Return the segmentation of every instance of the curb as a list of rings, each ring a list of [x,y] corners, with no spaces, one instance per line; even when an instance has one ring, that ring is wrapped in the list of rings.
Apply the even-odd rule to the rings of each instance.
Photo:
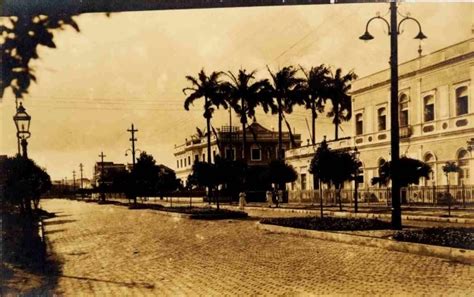
[[[187,219],[191,219],[192,214],[187,214],[175,212],[170,212],[157,210],[147,209],[149,210],[155,214],[155,213],[159,213],[157,214],[173,217]]]
[[[301,229],[265,224],[257,223],[257,228],[263,230],[270,231],[270,232],[304,236],[319,239],[358,245],[382,248],[393,251],[395,251],[442,258],[466,264],[474,264],[474,250],[469,250],[447,247],[436,246],[423,244],[397,241],[393,240],[370,237],[338,233]]]
[[[450,223],[469,224],[474,224],[474,219],[470,218],[442,217],[429,216],[411,215],[402,215],[403,220],[421,221],[444,222]],[[386,214],[360,213],[354,213],[334,211],[329,211],[325,210],[323,214],[328,215],[335,217],[341,217],[364,218],[382,218],[389,219],[392,217],[390,215]],[[321,212],[318,210],[305,210],[301,209],[281,208],[270,208],[250,206],[244,207],[250,210],[273,211],[296,213],[314,214],[318,214]]]

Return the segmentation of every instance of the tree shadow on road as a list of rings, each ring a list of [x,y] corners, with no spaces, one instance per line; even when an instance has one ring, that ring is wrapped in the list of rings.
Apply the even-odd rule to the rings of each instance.
[[[101,282],[115,284],[129,288],[141,287],[143,288],[152,289],[156,286],[153,284],[142,282],[137,282],[133,281],[129,282],[116,281],[96,278],[79,276],[67,275],[61,275],[58,277],[62,278],[77,279],[75,280],[85,281],[90,282],[88,281],[97,282]]]

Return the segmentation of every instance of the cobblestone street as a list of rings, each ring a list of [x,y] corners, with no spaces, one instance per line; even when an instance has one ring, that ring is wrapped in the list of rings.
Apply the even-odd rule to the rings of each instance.
[[[68,296],[85,295],[130,296],[153,295],[159,296],[194,295],[331,295],[335,294],[368,295],[430,295],[434,294],[453,295],[471,295],[474,290],[474,270],[472,266],[450,262],[442,259],[389,251],[377,248],[364,247],[293,236],[269,233],[257,229],[253,220],[200,221],[174,218],[158,214],[151,210],[132,210],[118,206],[55,199],[42,201],[42,208],[50,212],[55,212],[57,217],[46,220],[45,228],[50,248],[62,263],[62,270],[54,293]]]

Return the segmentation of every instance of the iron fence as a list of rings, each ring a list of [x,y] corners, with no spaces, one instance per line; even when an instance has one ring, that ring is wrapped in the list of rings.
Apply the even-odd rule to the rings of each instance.
[[[448,205],[448,199],[451,199],[451,203],[461,205],[474,204],[474,186],[470,185],[450,186],[448,191],[448,187],[444,185],[442,186],[412,186],[401,188],[400,195],[402,204],[419,204]],[[288,199],[289,203],[320,203],[320,198],[322,192],[323,204],[333,204],[337,203],[336,198],[336,189],[323,189],[322,191],[318,190],[292,190],[288,191]],[[366,187],[358,190],[358,202],[367,203],[374,203],[391,205],[391,188]],[[340,191],[342,203],[354,203],[354,189],[343,189]]]

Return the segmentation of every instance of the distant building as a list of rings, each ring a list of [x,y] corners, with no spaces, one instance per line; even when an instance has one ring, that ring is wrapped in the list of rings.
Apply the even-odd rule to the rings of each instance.
[[[461,187],[474,185],[474,162],[471,157],[474,144],[474,39],[469,39],[399,65],[399,113],[400,135],[400,154],[427,162],[432,168],[434,174],[422,180],[418,191],[427,190],[448,183],[441,167],[448,161],[455,161],[461,168],[461,172],[450,175],[450,184]],[[329,147],[352,149],[356,147],[360,153],[359,157],[363,165],[363,181],[359,186],[360,190],[367,192],[376,191],[377,187],[371,186],[371,178],[378,176],[379,166],[390,159],[390,71],[387,69],[356,80],[352,86],[352,135],[350,139],[332,142]],[[310,146],[289,150],[286,155],[286,160],[298,170],[299,178],[291,188],[294,192],[293,199],[297,200],[306,195],[303,191],[313,191],[312,177],[308,171],[310,161],[317,147]],[[462,195],[468,199],[474,196],[473,187],[464,187]],[[419,192],[417,197],[421,199],[432,196],[432,192]],[[353,183],[348,183],[347,187],[354,187]]]
[[[276,159],[278,147],[278,132],[270,130],[262,126],[258,122],[254,122],[246,128],[246,160],[249,166],[267,164],[272,160]],[[177,178],[181,180],[185,186],[188,177],[192,172],[192,167],[195,161],[207,161],[207,136],[199,130],[197,135],[192,135],[189,139],[185,139],[185,143],[180,145],[175,145],[176,169]],[[216,155],[233,160],[242,159],[242,130],[238,127],[223,126],[212,133],[211,138],[211,162],[213,162]],[[282,148],[285,150],[301,146],[301,135],[292,133],[291,137],[289,132],[283,132],[283,143]]]
[[[119,164],[111,162],[103,162],[103,166],[104,182],[107,186],[108,185],[112,184],[113,180],[112,179],[116,174],[127,171],[126,166],[125,164]],[[94,166],[94,170],[93,174],[92,185],[98,187],[99,185],[100,178],[102,173],[102,163],[100,162],[96,162]]]

